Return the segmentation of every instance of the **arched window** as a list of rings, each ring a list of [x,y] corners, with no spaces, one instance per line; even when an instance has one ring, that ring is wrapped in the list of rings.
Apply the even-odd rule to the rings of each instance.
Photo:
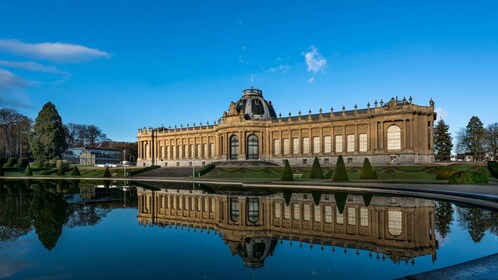
[[[396,125],[393,125],[388,128],[387,133],[387,150],[400,150],[401,148],[401,131],[400,127]]]
[[[234,135],[230,137],[230,159],[234,160],[238,159],[239,149],[239,140],[237,136],[235,135]]]
[[[238,198],[230,198],[230,217],[233,222],[235,222],[239,221],[240,215],[240,206]]]
[[[249,136],[247,140],[247,159],[257,159],[259,158],[258,149],[258,137],[255,135],[253,134]]]
[[[399,211],[394,211],[390,210],[389,212],[388,210],[388,229],[390,234],[394,236],[399,236],[402,232],[402,213]]]
[[[248,198],[248,218],[249,222],[256,223],[259,219],[259,199],[257,198]]]

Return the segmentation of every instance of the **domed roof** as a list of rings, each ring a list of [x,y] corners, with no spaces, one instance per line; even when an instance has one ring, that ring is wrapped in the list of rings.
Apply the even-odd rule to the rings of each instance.
[[[264,99],[261,90],[252,88],[243,91],[243,95],[236,103],[236,109],[239,114],[243,109],[245,119],[260,120],[265,120],[277,118],[275,111],[271,103]]]

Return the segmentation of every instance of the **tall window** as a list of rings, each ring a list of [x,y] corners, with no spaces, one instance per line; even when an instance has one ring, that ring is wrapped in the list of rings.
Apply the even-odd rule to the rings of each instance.
[[[247,140],[248,141],[247,146],[247,159],[258,159],[258,137],[255,135],[253,134],[249,136]]]
[[[344,222],[344,215],[341,213],[340,213],[338,208],[336,206],[336,222],[337,224],[341,224],[341,226]]]
[[[204,152],[203,158],[207,158],[209,157],[209,153],[208,144],[203,144],[203,148]]]
[[[215,146],[212,142],[210,145],[211,146],[211,150],[210,157],[214,157],[215,153]]]
[[[300,151],[299,138],[293,138],[293,153],[294,155],[298,155]]]
[[[310,221],[310,206],[306,204],[303,207],[303,217],[304,221]]]
[[[285,138],[287,139],[283,139],[284,153],[284,155],[289,155],[290,153],[290,144],[289,139]]]
[[[335,152],[338,153],[342,153],[343,151],[343,139],[342,135],[336,135],[335,138]]]
[[[193,158],[195,157],[195,146],[196,145],[192,144],[190,146],[190,157]]]
[[[280,139],[274,139],[273,142],[273,154],[275,155],[279,155],[281,154],[281,150]]]
[[[275,208],[274,212],[275,210],[274,217],[277,218],[281,218],[281,203],[277,202],[276,202],[274,206],[275,207],[274,210]]]
[[[294,211],[293,212],[294,220],[299,220],[300,218],[300,205],[298,204],[294,204],[294,209],[293,209]]]
[[[321,220],[321,207],[319,205],[315,205],[314,208],[314,221],[316,222],[320,222]]]
[[[359,134],[359,151],[362,152],[367,152],[368,146],[367,134]]]
[[[234,160],[238,159],[239,149],[239,140],[237,136],[235,135],[234,135],[230,137],[230,159]]]
[[[321,149],[320,148],[320,137],[313,137],[313,153],[315,154],[319,154]]]
[[[240,216],[240,206],[238,198],[230,198],[230,210],[231,216],[230,214],[231,219],[233,222],[237,222],[239,220]]]
[[[202,151],[201,148],[201,144],[197,144],[197,155],[196,153],[197,158],[201,158]]]
[[[349,207],[348,210],[348,225],[356,225],[356,208],[352,207]]]
[[[290,219],[290,206],[285,205],[284,208],[284,218],[286,219]]]
[[[331,137],[329,136],[325,136],[324,139],[324,153],[330,153],[332,150],[332,146]]]
[[[257,198],[249,198],[248,201],[248,220],[253,223],[256,223],[259,219],[259,199]]]
[[[349,152],[350,153],[355,151],[355,135],[349,134],[351,135],[347,135],[347,152]]]
[[[390,234],[394,236],[397,236],[401,234],[402,230],[402,213],[399,211],[394,211],[390,210],[389,212],[388,210],[388,229]]]
[[[308,154],[310,151],[310,144],[309,139],[310,138],[306,137],[302,139],[303,141],[303,154]]]
[[[396,125],[393,125],[388,128],[387,133],[387,149],[390,150],[400,150],[401,148],[401,131],[400,127]]]
[[[363,207],[361,208],[360,209],[360,226],[368,226],[369,224],[368,209]]]
[[[328,223],[332,223],[332,207],[330,206],[325,206],[325,222]]]

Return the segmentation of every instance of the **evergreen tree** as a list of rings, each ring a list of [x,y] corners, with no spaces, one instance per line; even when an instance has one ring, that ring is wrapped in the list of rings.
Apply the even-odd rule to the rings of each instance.
[[[449,125],[446,125],[442,118],[437,124],[435,128],[434,137],[435,141],[434,145],[435,159],[441,161],[449,161],[451,156],[451,152],[453,147],[451,133],[449,133]]]
[[[71,172],[71,175],[74,176],[80,176],[80,174],[79,170],[77,166],[74,166]]]
[[[453,217],[454,211],[451,203],[447,202],[439,202],[436,204],[435,211],[435,228],[443,239],[447,236],[447,234],[451,232],[451,226],[453,221]]]
[[[311,170],[310,174],[310,178],[313,179],[322,179],[323,177],[323,172],[319,161],[317,157],[315,157]]]
[[[29,164],[26,168],[25,172],[25,176],[31,176],[33,175],[32,171],[30,167],[30,166]]]
[[[347,172],[342,156],[339,156],[337,161],[335,169],[333,175],[332,181],[334,182],[347,181],[349,180]]]
[[[111,175],[110,171],[108,167],[106,167],[104,172],[103,177],[111,177]]]
[[[282,173],[281,180],[282,181],[292,181],[294,180],[292,170],[288,161],[289,160],[285,160],[285,165]]]
[[[50,102],[47,102],[39,113],[35,121],[34,130],[30,135],[29,140],[31,153],[39,165],[55,158],[60,159],[63,152],[67,149],[67,145],[65,137],[65,133],[60,115],[58,113],[54,105]]]
[[[60,176],[64,176],[65,174],[64,168],[62,164],[60,164],[57,171],[57,175]]]
[[[485,131],[482,123],[478,117],[473,116],[470,120],[466,128],[461,130],[458,136],[458,143],[457,147],[460,152],[468,152],[473,154],[474,161],[482,160],[485,147]]]
[[[360,174],[360,179],[377,179],[377,176],[370,163],[368,158],[365,158]]]

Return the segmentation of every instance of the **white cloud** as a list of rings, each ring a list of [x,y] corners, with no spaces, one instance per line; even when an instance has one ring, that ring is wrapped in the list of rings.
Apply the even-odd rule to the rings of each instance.
[[[25,80],[9,71],[1,69],[0,70],[0,92],[1,92],[15,88],[23,88],[28,84]]]
[[[448,112],[444,110],[441,108],[436,108],[435,111],[437,114],[437,119],[438,121],[442,119],[445,120],[446,120],[448,116]]]
[[[67,75],[68,73],[64,71],[62,71],[53,66],[45,66],[36,62],[32,62],[30,61],[24,62],[10,61],[0,60],[0,66],[2,66],[19,69],[36,72],[40,72],[56,74],[60,74]]]
[[[58,62],[77,62],[86,61],[99,58],[106,58],[111,56],[107,52],[96,49],[93,49],[85,46],[58,42],[52,43],[48,42],[40,43],[27,43],[17,40],[12,40],[0,39],[0,51],[20,56],[41,59]]]
[[[327,67],[327,60],[319,53],[317,48],[315,46],[311,46],[307,52],[303,52],[303,55],[305,58],[306,63],[308,72],[312,73],[314,75],[308,80],[311,84],[314,80],[315,74],[321,71]]]
[[[291,68],[290,66],[286,64],[283,64],[276,67],[272,67],[267,70],[267,72],[274,73],[278,72],[285,73],[289,72]]]

